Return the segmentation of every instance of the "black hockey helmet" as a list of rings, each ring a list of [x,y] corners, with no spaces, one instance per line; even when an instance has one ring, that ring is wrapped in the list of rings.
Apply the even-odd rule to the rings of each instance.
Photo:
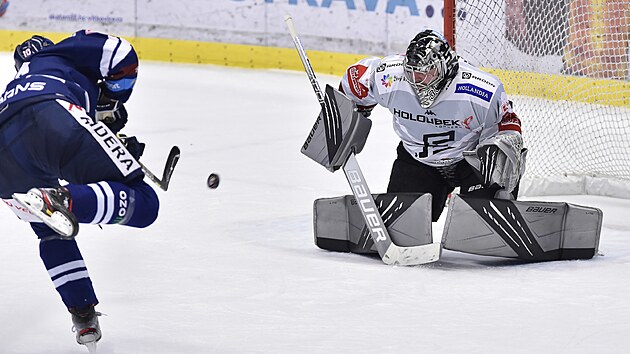
[[[407,49],[403,63],[406,81],[410,83],[420,100],[422,106],[426,108],[432,105],[437,96],[450,80],[455,77],[458,69],[458,56],[451,48],[446,39],[438,31],[427,29],[417,34],[410,43]]]
[[[39,35],[34,35],[29,39],[25,41],[16,47],[14,51],[14,55],[15,67],[18,72],[24,62],[30,61],[30,60],[34,54],[42,50],[43,48],[54,45],[54,42],[47,38]]]

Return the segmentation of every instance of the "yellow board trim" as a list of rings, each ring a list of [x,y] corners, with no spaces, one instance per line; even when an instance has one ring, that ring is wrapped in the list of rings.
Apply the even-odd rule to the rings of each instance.
[[[150,60],[180,63],[208,64],[243,68],[264,69],[304,70],[296,49],[222,43],[188,41],[182,40],[151,38],[134,38],[124,37],[133,44],[142,60]],[[501,79],[509,95],[522,95],[553,100],[566,100],[614,106],[623,106],[630,107],[630,82],[625,81],[596,79],[581,77],[510,71],[494,69],[486,69]],[[329,75],[341,76],[346,68],[366,56],[362,55],[319,51],[306,51],[316,72]],[[0,30],[0,50],[12,52],[15,46],[36,33],[32,32]],[[69,34],[42,32],[36,32],[57,42]]]

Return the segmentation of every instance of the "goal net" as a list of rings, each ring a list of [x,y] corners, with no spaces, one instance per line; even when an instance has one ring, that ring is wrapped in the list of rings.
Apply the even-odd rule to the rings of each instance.
[[[521,195],[562,194],[598,194],[630,197],[630,1],[623,0],[445,0],[445,34],[463,58],[499,77],[503,82],[523,125],[524,141],[529,150],[526,171],[521,184]]]

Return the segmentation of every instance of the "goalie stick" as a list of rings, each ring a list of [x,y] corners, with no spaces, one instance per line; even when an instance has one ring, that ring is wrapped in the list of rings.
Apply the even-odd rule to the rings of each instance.
[[[353,151],[343,165],[343,169],[354,196],[361,207],[361,212],[379,254],[384,263],[390,265],[418,265],[437,261],[440,256],[442,246],[438,243],[409,247],[401,247],[393,243],[380,214],[357,161]],[[336,110],[330,107],[330,101],[326,99],[321,89],[309,60],[296,32],[291,17],[287,15],[285,21],[312,87],[320,104],[324,116],[328,119]]]
[[[166,192],[168,189],[169,183],[175,167],[180,157],[180,150],[178,146],[173,146],[170,151],[166,161],[161,180],[153,173],[143,164],[139,161],[138,161],[145,175],[159,187]]]

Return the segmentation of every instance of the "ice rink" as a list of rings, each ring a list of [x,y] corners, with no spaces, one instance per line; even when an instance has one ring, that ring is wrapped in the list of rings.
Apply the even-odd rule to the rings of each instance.
[[[171,145],[178,145],[183,151],[168,192],[159,191],[161,210],[158,222],[146,229],[82,225],[78,239],[100,302],[102,336],[98,354],[309,353],[627,353],[630,342],[630,200],[591,196],[542,197],[537,200],[564,201],[601,208],[605,214],[599,256],[591,260],[524,264],[513,260],[471,256],[445,250],[439,263],[413,267],[389,267],[376,258],[322,251],[313,244],[312,204],[315,199],[349,194],[350,190],[342,173],[331,173],[300,154],[300,149],[320,109],[304,72],[246,70],[218,67],[142,62],[136,90],[128,105],[129,117],[126,133],[148,143],[142,161],[159,174]],[[38,241],[27,224],[18,220],[5,206],[0,211],[2,246],[0,250],[0,353],[47,354],[87,353],[87,349],[75,343],[71,320],[38,256]],[[378,107],[372,117],[374,124],[364,151],[357,157],[373,193],[385,192],[397,142],[387,110]],[[0,53],[0,85],[3,89],[14,73],[11,54]],[[212,171],[222,176],[218,190],[207,189],[205,180]],[[337,77],[320,76],[320,82],[337,86]],[[442,221],[434,225],[434,241],[441,239]]]

